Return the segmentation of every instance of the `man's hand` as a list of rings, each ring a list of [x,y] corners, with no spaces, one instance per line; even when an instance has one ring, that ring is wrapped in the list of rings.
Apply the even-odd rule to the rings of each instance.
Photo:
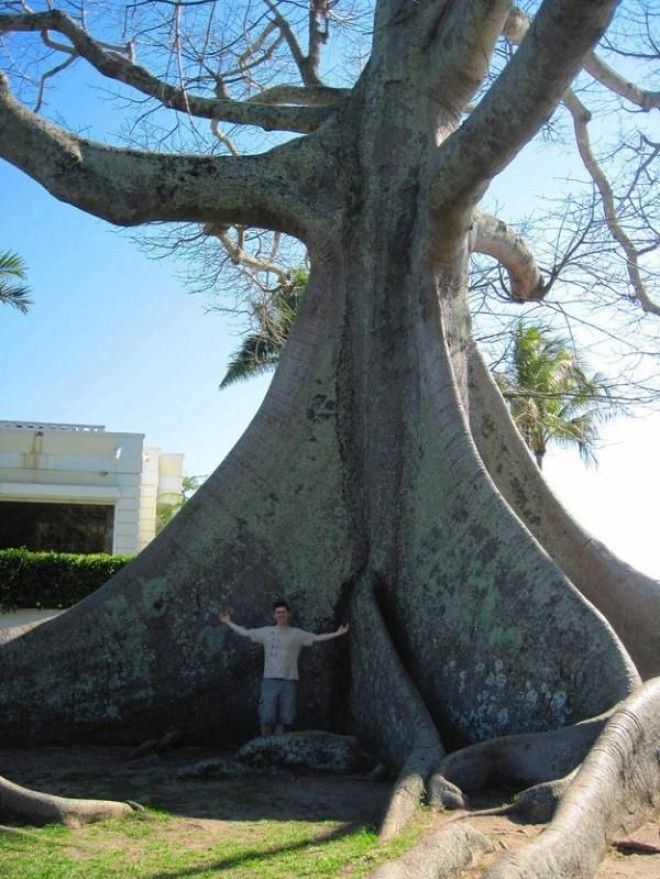
[[[231,617],[229,613],[225,612],[226,613],[219,613],[218,615],[218,619],[224,624],[229,625],[231,622]]]
[[[343,624],[337,629],[335,635],[340,636],[346,634],[349,630],[349,625],[347,624]]]

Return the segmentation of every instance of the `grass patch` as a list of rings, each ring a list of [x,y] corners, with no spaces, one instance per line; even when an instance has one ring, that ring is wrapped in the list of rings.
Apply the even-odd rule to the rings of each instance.
[[[422,813],[418,821],[399,839],[380,845],[374,828],[347,826],[335,821],[213,821],[171,817],[165,813],[149,810],[144,813],[107,821],[73,830],[54,825],[27,831],[25,835],[0,832],[0,875],[5,879],[210,879],[221,876],[225,879],[313,879],[362,879],[388,858],[395,857],[417,841],[430,819]]]

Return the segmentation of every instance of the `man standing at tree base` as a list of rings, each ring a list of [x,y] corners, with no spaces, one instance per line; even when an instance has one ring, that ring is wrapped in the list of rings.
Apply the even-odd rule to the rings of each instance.
[[[292,728],[296,713],[296,696],[298,676],[298,657],[302,648],[321,641],[327,641],[345,634],[348,630],[348,625],[343,625],[333,632],[322,634],[314,634],[289,625],[290,609],[287,601],[279,600],[273,604],[273,614],[275,625],[253,629],[247,629],[231,621],[230,613],[219,614],[219,620],[240,635],[264,646],[264,667],[259,706],[261,732],[263,736],[283,732]]]

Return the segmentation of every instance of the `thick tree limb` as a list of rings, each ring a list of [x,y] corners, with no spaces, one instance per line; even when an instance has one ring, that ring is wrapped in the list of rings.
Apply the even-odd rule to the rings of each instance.
[[[73,135],[27,111],[10,94],[5,77],[0,74],[0,155],[41,183],[57,198],[113,223],[128,226],[156,220],[178,220],[238,222],[288,231],[302,236],[306,218],[313,222],[312,210],[296,192],[296,179],[306,166],[312,174],[309,154],[303,160],[303,153],[311,146],[307,140],[293,141],[259,156],[211,157],[188,155],[164,155],[105,146]]]
[[[472,250],[493,257],[504,266],[509,276],[511,288],[511,298],[518,302],[541,299],[546,293],[544,282],[533,255],[521,237],[507,227],[505,223],[481,211],[475,211],[473,218]]]
[[[433,43],[429,61],[431,72],[431,81],[437,87],[440,104],[448,104],[459,115],[477,91],[487,73],[494,47],[504,25],[511,6],[511,0],[464,0],[464,2],[453,4],[448,13],[446,4],[433,4],[426,13],[425,38]],[[435,39],[436,31],[439,31],[439,38]]]
[[[550,879],[559,876],[570,876],[576,879],[591,879],[595,874],[608,842],[620,835],[631,832],[657,813],[660,808],[660,762],[658,758],[658,744],[660,740],[660,679],[655,678],[619,705],[565,794],[550,825],[540,836],[527,846],[497,863],[486,875],[486,879]]]
[[[33,32],[54,31],[68,37],[76,54],[87,61],[104,76],[131,86],[143,94],[153,97],[167,107],[196,117],[220,120],[231,123],[257,126],[267,130],[282,130],[303,133],[314,131],[335,112],[334,106],[298,107],[260,104],[256,101],[238,101],[227,98],[209,98],[197,96],[162,80],[118,52],[106,50],[72,19],[60,10],[53,9],[45,12],[10,15],[0,15],[0,33],[15,31]]]
[[[595,79],[611,91],[617,94],[646,111],[660,107],[660,92],[654,92],[646,90],[631,82],[608,65],[596,53],[592,52],[585,57],[583,68]],[[515,6],[510,12],[503,30],[503,34],[512,45],[520,45],[530,26],[530,19],[528,15]]]
[[[326,86],[308,86],[302,87],[289,84],[282,84],[264,90],[247,100],[247,103],[272,104],[279,105],[286,104],[321,107],[338,104],[350,96],[350,89],[335,88]]]
[[[616,5],[616,0],[604,0],[586,4],[580,0],[545,0],[518,50],[503,72],[471,115],[438,151],[434,170],[433,203],[445,211],[449,205],[477,199],[489,181],[504,168],[551,114],[583,62],[584,56],[598,40],[606,29]]]

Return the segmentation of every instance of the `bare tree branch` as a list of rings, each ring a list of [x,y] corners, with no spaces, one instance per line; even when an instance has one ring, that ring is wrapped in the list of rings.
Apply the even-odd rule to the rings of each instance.
[[[245,249],[244,244],[243,228],[235,228],[236,240],[232,239],[229,228],[218,224],[206,224],[203,231],[210,235],[214,235],[221,242],[233,264],[242,266],[254,272],[275,275],[279,284],[284,284],[288,282],[291,274],[290,269],[275,262],[273,251],[269,256],[261,258],[250,253]]]
[[[311,88],[324,86],[319,74],[322,47],[327,42],[328,34],[329,15],[337,0],[309,0],[308,27],[308,50],[306,55],[288,20],[280,13],[275,0],[263,0],[271,13],[273,22],[277,25],[289,48],[304,85]]]
[[[336,0],[310,0],[308,53],[306,63],[308,74],[304,84],[311,85],[315,79],[320,86],[321,82],[319,74],[321,51],[323,45],[328,41],[328,19],[329,13]]]
[[[613,92],[623,97],[646,111],[660,108],[660,91],[652,92],[641,88],[618,73],[592,52],[585,60],[584,69],[599,82]]]
[[[227,98],[206,98],[191,94],[184,89],[170,84],[156,77],[143,67],[116,51],[106,50],[72,19],[60,10],[53,9],[46,12],[15,15],[0,15],[0,34],[13,31],[58,32],[69,39],[76,54],[87,61],[104,76],[129,85],[146,95],[154,98],[170,109],[178,110],[199,118],[217,119],[232,123],[258,126],[266,130],[282,130],[303,133],[314,131],[334,113],[334,106],[314,107],[279,107],[251,102],[238,101]]]
[[[621,245],[626,257],[626,266],[629,280],[635,295],[643,310],[656,315],[660,315],[660,305],[656,304],[647,294],[639,268],[639,255],[633,243],[619,222],[613,192],[608,180],[598,163],[591,148],[588,127],[591,116],[589,112],[572,91],[568,90],[565,94],[563,101],[572,116],[576,141],[582,162],[595,184],[601,197],[606,224],[613,238]]]

